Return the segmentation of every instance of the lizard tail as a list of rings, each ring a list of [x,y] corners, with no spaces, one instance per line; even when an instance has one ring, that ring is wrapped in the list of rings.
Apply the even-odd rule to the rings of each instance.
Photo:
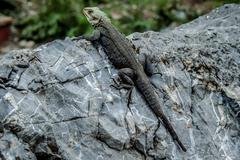
[[[178,136],[177,135],[177,134],[170,123],[166,116],[162,114],[163,115],[159,115],[160,118],[165,127],[168,131],[175,142],[177,142],[177,143],[184,152],[188,151],[187,150],[186,148],[180,140]]]
[[[165,127],[170,134],[174,141],[177,142],[177,143],[184,152],[188,151],[187,150],[183,144],[180,140],[168,119],[167,118],[164,114],[161,108],[160,103],[156,94],[154,90],[149,81],[142,81],[140,78],[137,82],[137,86],[138,88],[141,92],[145,98],[149,105],[151,109],[157,117],[159,117]]]

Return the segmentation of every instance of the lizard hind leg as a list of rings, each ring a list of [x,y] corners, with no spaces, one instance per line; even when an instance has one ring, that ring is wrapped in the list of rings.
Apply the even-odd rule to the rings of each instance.
[[[149,58],[149,57],[144,54],[140,54],[138,57],[139,62],[140,62],[143,67],[146,74],[147,75],[151,77],[154,73],[154,68],[152,64],[150,59]]]
[[[152,76],[157,74],[162,75],[162,73],[160,72],[156,72],[152,63],[150,59],[147,55],[143,54],[141,54],[137,57],[138,59],[138,60],[143,67],[144,68],[144,72],[145,72],[147,76],[152,77]]]
[[[111,85],[117,89],[126,89],[128,90],[127,95],[127,99],[128,99],[127,101],[128,107],[131,102],[131,98],[132,90],[134,87],[134,80],[135,74],[133,70],[129,68],[123,68],[119,70],[118,74],[121,81],[119,85],[118,83],[117,86]],[[114,80],[114,81],[116,85],[116,80]]]

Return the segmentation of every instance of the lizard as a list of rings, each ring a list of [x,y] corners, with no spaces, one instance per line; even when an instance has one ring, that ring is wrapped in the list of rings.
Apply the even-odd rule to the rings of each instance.
[[[140,60],[136,58],[136,52],[131,45],[128,39],[113,26],[110,19],[106,15],[106,14],[97,7],[87,7],[83,9],[83,13],[87,19],[89,23],[93,26],[94,30],[93,34],[90,36],[82,36],[76,37],[72,40],[86,39],[92,42],[97,42],[101,44],[108,58],[115,68],[118,69],[118,74],[122,81],[123,81],[131,87],[127,89],[133,88],[134,86],[138,89],[145,99],[150,108],[156,116],[163,124],[166,129],[170,134],[174,142],[176,142],[184,152],[188,151],[180,140],[178,136],[167,117],[164,114],[159,102],[158,97],[148,77],[147,71],[149,70],[143,67],[147,65],[147,58],[144,60]]]

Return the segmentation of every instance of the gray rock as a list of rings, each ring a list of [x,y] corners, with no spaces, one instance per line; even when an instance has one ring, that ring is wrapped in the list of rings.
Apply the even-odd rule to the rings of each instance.
[[[74,42],[67,38],[63,40],[56,40],[32,50],[23,50],[13,51],[0,58],[0,121],[0,159],[60,159],[73,160],[82,159],[86,160],[99,159],[109,160],[116,159],[135,160],[144,159],[216,159],[221,160],[228,159],[237,160],[240,152],[240,134],[239,129],[240,113],[240,6],[232,4],[221,7],[202,17],[169,31],[161,32],[155,32],[135,33],[130,36],[140,55],[147,54],[152,62],[156,73],[150,79],[158,94],[163,109],[188,151],[185,153],[181,151],[152,112],[139,92],[134,88],[131,105],[127,106],[126,90],[117,90],[110,86],[113,82],[111,78],[118,73],[108,60],[101,46],[95,47],[89,42],[85,40]]]

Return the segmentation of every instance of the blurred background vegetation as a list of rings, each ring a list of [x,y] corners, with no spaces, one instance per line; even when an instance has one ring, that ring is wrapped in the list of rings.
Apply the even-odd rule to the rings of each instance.
[[[59,38],[63,38],[67,36],[77,36],[83,34],[88,34],[93,30],[82,13],[82,9],[87,6],[97,6],[107,13],[107,15],[111,18],[114,25],[122,32],[127,35],[134,32],[141,32],[149,30],[159,31],[167,27],[174,27],[178,25],[192,20],[203,14],[208,12],[213,9],[226,3],[239,3],[240,0],[1,0],[0,4],[1,14],[13,17],[15,21],[14,22],[15,32],[20,39],[32,40],[37,43],[44,42]]]

